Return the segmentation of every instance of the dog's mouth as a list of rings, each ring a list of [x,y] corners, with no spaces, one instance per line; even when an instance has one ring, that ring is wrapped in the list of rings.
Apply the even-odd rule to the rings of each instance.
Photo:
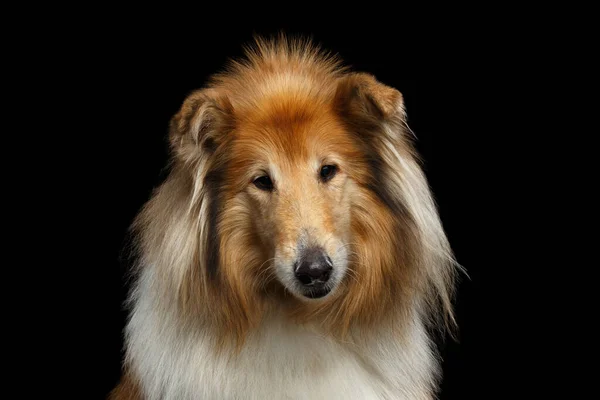
[[[285,283],[279,280],[278,281],[283,287],[284,291],[292,295],[296,298],[302,301],[312,302],[313,301],[321,301],[330,297],[331,297],[338,287],[337,280],[328,281],[327,284],[319,283],[307,285],[302,285],[295,281]]]
[[[322,298],[329,294],[331,291],[331,289],[327,287],[316,287],[312,288],[307,288],[303,291],[303,295],[308,298],[313,299],[317,299]]]

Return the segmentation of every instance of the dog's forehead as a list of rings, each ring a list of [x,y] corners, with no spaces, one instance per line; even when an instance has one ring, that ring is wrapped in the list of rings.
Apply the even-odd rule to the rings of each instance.
[[[335,145],[348,140],[348,135],[339,119],[328,104],[321,99],[280,94],[261,102],[259,106],[247,112],[239,121],[237,139],[238,145],[250,152],[259,152],[267,151],[276,154],[280,157],[294,159],[310,157]]]

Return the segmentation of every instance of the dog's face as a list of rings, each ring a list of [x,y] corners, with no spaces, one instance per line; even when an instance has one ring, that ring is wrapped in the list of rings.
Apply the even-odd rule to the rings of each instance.
[[[451,316],[450,299],[454,269],[452,256],[407,130],[402,94],[365,73],[347,73],[338,62],[301,45],[259,43],[243,62],[233,64],[206,87],[187,96],[179,112],[171,119],[169,138],[172,152],[172,171],[136,220],[135,229],[140,235],[139,246],[143,264],[156,267],[156,283],[168,301],[174,300],[181,315],[202,319],[220,329],[220,336],[242,342],[248,331],[259,324],[265,312],[280,311],[297,321],[316,321],[340,338],[354,326],[370,327],[394,314],[410,317],[410,307],[434,308],[440,305]]]
[[[325,108],[318,109],[308,104],[290,102],[284,107],[275,102],[264,106],[259,113],[247,114],[239,126],[231,145],[231,162],[228,172],[230,178],[236,177],[237,205],[246,209],[243,214],[252,219],[252,225],[268,258],[258,273],[262,277],[274,276],[291,293],[302,299],[320,299],[333,292],[345,276],[351,252],[351,203],[356,191],[353,178],[360,155],[350,135],[331,111]]]
[[[295,297],[308,302],[318,302],[331,297],[342,282],[360,275],[368,278],[370,291],[384,284],[384,278],[390,274],[381,268],[388,268],[399,260],[393,249],[395,221],[390,216],[390,207],[395,200],[392,186],[384,183],[383,160],[375,146],[386,142],[375,137],[385,135],[380,129],[384,119],[400,116],[402,105],[400,93],[363,74],[328,81],[329,89],[317,93],[301,88],[276,85],[277,90],[246,101],[240,101],[240,90],[205,90],[190,96],[174,120],[172,141],[189,170],[204,172],[204,178],[195,176],[207,194],[206,226],[205,268],[214,275],[216,271],[227,280],[235,293],[254,293],[276,281]],[[375,246],[379,251],[360,250]],[[375,244],[374,235],[381,238]]]

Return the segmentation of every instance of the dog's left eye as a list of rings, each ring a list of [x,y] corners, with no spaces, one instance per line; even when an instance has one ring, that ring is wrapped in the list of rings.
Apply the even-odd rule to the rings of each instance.
[[[326,165],[322,167],[321,166],[320,175],[320,176],[323,181],[327,181],[333,178],[337,172],[337,166],[333,165]]]
[[[271,191],[274,189],[272,180],[271,180],[269,176],[262,176],[260,177],[255,179],[253,182],[256,187],[264,191]]]

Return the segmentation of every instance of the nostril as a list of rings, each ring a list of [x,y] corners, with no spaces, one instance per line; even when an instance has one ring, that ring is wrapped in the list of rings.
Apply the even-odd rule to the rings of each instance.
[[[296,274],[297,278],[302,284],[307,285],[311,283],[312,283],[313,278],[312,280],[311,276],[304,274]]]

